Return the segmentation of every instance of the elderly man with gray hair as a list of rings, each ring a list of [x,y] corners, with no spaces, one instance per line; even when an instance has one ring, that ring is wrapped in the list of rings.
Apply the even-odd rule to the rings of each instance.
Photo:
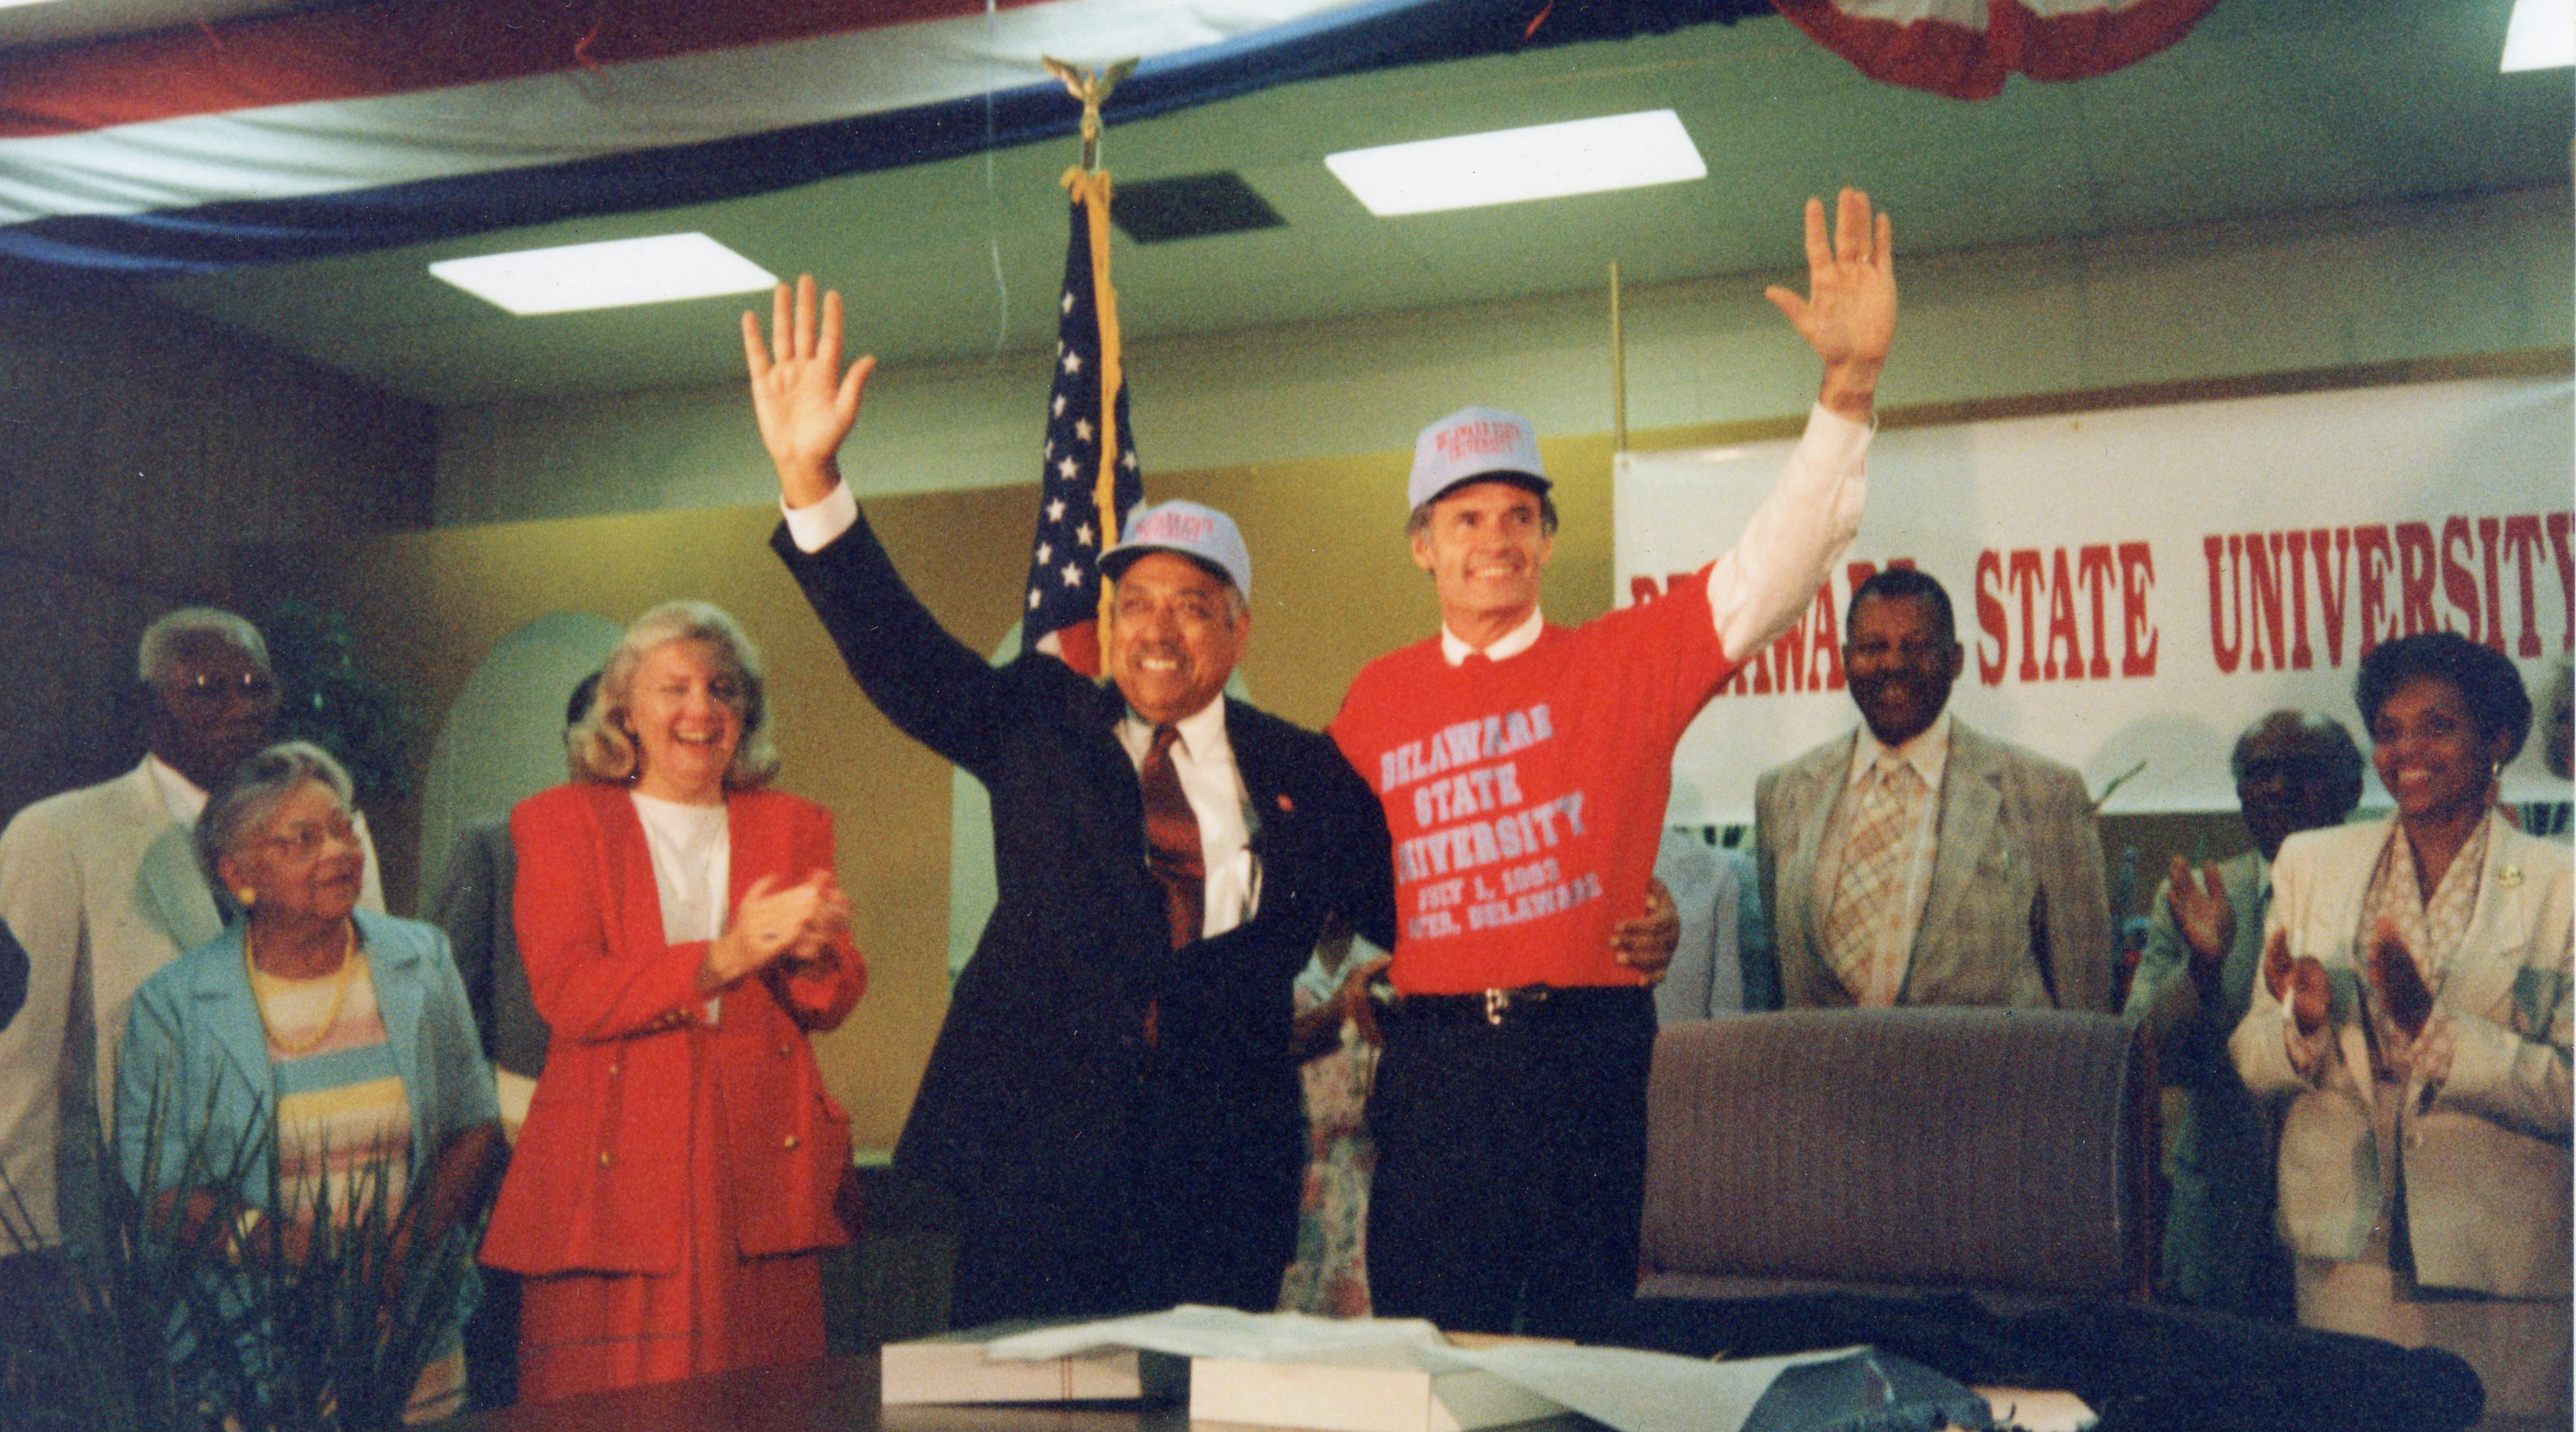
[[[94,1234],[102,1109],[112,1110],[116,1055],[134,992],[150,975],[223,929],[222,913],[192,849],[192,831],[211,790],[268,741],[278,709],[278,690],[263,638],[250,622],[226,610],[190,606],[164,615],[144,630],[136,662],[147,751],[135,769],[106,782],[54,796],[24,808],[0,834],[0,918],[24,946],[30,966],[25,1007],[0,1036],[0,1170],[22,1201],[38,1246]],[[372,846],[367,845],[362,905],[382,911],[381,886]],[[0,1315],[30,1261],[0,1258]]]
[[[2187,1103],[2166,1160],[2170,1192],[2159,1279],[2163,1295],[2176,1301],[2279,1322],[2291,1319],[2291,1268],[2274,1228],[2275,1164],[2269,1118],[2246,1089],[2228,1054],[2228,1040],[2250,1005],[2271,892],[2270,865],[2290,834],[2342,824],[2360,799],[2363,759],[2349,732],[2332,718],[2279,709],[2258,720],[2235,742],[2229,765],[2253,848],[2225,861],[2193,868],[2178,855],[2153,904],[2148,940],[2126,1002],[2126,1014],[2143,1020],[2158,1041],[2162,1081],[2184,1092]]]

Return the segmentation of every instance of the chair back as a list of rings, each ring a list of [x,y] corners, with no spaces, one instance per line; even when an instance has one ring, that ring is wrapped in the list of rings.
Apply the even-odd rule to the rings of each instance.
[[[1658,1038],[1651,1075],[1640,1295],[1729,1297],[1823,1290],[1966,1290],[2024,1307],[2078,1298],[2145,1298],[2152,1281],[2151,1195],[2155,1086],[2152,1049],[2129,1020],[2064,1010],[1951,1008],[1792,1010],[1666,1026]]]

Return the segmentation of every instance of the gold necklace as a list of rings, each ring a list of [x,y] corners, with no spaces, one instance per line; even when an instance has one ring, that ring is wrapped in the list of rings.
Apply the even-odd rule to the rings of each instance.
[[[355,958],[355,923],[344,921],[344,945],[328,1008],[313,1034],[301,1042],[291,1042],[280,1036],[260,989],[263,979],[280,983],[284,981],[259,970],[255,963],[251,926],[246,922],[244,928],[244,957],[255,1005],[268,1043],[286,1058],[298,1058],[321,1046],[337,1024],[351,979]]]

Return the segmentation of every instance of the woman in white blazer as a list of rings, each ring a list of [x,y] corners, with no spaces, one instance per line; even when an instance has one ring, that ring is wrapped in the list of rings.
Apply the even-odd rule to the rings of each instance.
[[[2389,819],[2292,836],[2279,850],[2267,923],[2266,976],[2230,1047],[2250,1090],[2284,1101],[2279,1161],[2279,1221],[2297,1263],[2298,1311],[2303,1324],[2459,1352],[2486,1384],[2488,1414],[2568,1422],[2570,1365],[2571,893],[2576,874],[2568,849],[2523,835],[2496,812],[2495,775],[2528,735],[2531,707],[2510,661],[2453,633],[2428,633],[2382,644],[2362,660],[2355,687],[2378,773],[2398,808]]]

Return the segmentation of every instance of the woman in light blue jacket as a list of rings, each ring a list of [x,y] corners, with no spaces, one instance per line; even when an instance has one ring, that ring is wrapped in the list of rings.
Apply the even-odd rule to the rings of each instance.
[[[317,1210],[344,1224],[381,1197],[399,1239],[439,1239],[469,1208],[500,1146],[494,1087],[444,935],[433,927],[356,910],[364,870],[345,771],[318,746],[288,741],[253,756],[209,800],[195,832],[203,865],[241,910],[223,932],[157,973],[135,996],[117,1079],[117,1147],[126,1178],[146,1200],[185,1199],[184,1226],[229,1233],[236,1257],[302,1261],[313,1242]],[[473,1285],[468,1277],[431,1346],[431,1359],[413,1389],[407,1421],[446,1415],[459,1409],[464,1382],[457,1334]],[[189,1187],[236,1160],[247,1169],[237,1186]]]

